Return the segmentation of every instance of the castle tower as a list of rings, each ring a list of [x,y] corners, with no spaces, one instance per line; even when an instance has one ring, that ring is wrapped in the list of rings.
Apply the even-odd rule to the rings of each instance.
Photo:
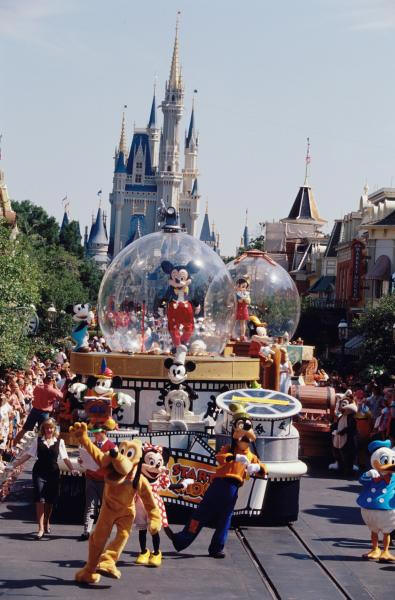
[[[160,130],[157,126],[156,109],[156,86],[155,84],[153,97],[147,129],[149,138],[149,142],[151,157],[152,166],[154,170],[158,169],[159,157]]]
[[[105,222],[105,217],[100,206],[99,206],[95,222],[92,225],[88,241],[86,245],[87,255],[95,261],[100,269],[104,271],[107,267],[109,262],[108,255],[108,239]]]
[[[193,101],[190,123],[185,140],[184,158],[185,164],[183,169],[180,162],[179,128],[184,106],[184,87],[181,74],[179,51],[179,25],[177,17],[177,22],[169,77],[165,87],[165,96],[161,106],[163,114],[163,126],[161,131],[157,120],[156,107],[156,86],[150,104],[149,119],[146,127],[134,129],[129,154],[126,149],[125,127],[125,116],[122,117],[120,143],[115,149],[113,187],[109,200],[111,205],[110,224],[109,256],[113,257],[126,245],[136,238],[158,230],[158,209],[162,200],[168,205],[174,206],[179,212],[181,227],[188,233],[195,235],[196,223],[199,213],[199,203],[197,159],[198,139],[195,127],[195,105]]]
[[[198,136],[195,129],[195,111],[194,100],[193,98],[192,108],[188,132],[185,138],[185,148],[184,152],[185,160],[183,174],[184,172],[183,191],[184,194],[191,193],[194,182],[198,176],[197,162],[198,152]]]
[[[167,206],[173,205],[179,211],[179,196],[181,184],[183,179],[180,167],[179,144],[179,124],[183,113],[184,89],[179,58],[179,22],[177,17],[175,38],[169,79],[166,83],[165,92],[165,98],[161,105],[163,116],[163,128],[160,141],[159,160],[159,172],[157,180],[159,197],[161,197]]]

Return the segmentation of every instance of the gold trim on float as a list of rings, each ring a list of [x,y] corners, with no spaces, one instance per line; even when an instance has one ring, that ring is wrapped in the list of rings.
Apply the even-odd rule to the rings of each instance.
[[[101,362],[104,357],[108,367],[113,371],[114,375],[132,379],[157,380],[168,380],[168,372],[163,363],[168,355],[129,355],[118,353],[80,353],[72,352],[70,361],[72,373],[84,375],[97,375],[100,371]],[[188,381],[254,381],[259,380],[260,372],[260,359],[245,357],[220,357],[198,356],[188,356],[187,359],[196,363],[196,370],[188,374]]]

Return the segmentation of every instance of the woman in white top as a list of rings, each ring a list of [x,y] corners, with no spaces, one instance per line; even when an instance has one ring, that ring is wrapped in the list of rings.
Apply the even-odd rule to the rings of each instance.
[[[50,533],[50,527],[49,520],[52,512],[53,506],[57,499],[59,494],[59,487],[60,471],[58,465],[58,457],[62,458],[64,462],[70,471],[74,470],[71,462],[68,457],[67,451],[63,440],[58,438],[56,427],[56,423],[51,417],[41,424],[38,437],[33,442],[31,446],[22,457],[16,460],[12,466],[18,466],[22,464],[32,457],[37,457],[33,469],[34,500],[36,504],[36,511],[38,527],[38,531],[36,539],[40,540],[45,533]]]

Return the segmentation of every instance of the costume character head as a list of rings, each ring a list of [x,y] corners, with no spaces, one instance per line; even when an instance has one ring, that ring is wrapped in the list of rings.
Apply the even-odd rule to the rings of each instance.
[[[371,466],[382,475],[389,473],[395,473],[395,450],[391,448],[391,440],[377,440],[372,442],[368,446],[368,450],[371,455]]]
[[[181,289],[189,286],[191,282],[190,275],[199,271],[199,267],[192,260],[185,265],[174,265],[169,261],[162,261],[161,266],[162,270],[169,275],[168,284],[175,289]]]

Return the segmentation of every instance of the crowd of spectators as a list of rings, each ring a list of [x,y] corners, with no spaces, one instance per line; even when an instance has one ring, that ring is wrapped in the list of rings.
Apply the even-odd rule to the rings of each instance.
[[[29,368],[25,370],[7,370],[0,380],[0,472],[4,471],[5,463],[20,449],[19,442],[26,431],[32,430],[36,424],[40,425],[42,421],[51,416],[56,416],[68,382],[73,378],[65,351],[61,348],[55,355],[54,361],[49,359],[42,363],[36,356],[31,360]]]

